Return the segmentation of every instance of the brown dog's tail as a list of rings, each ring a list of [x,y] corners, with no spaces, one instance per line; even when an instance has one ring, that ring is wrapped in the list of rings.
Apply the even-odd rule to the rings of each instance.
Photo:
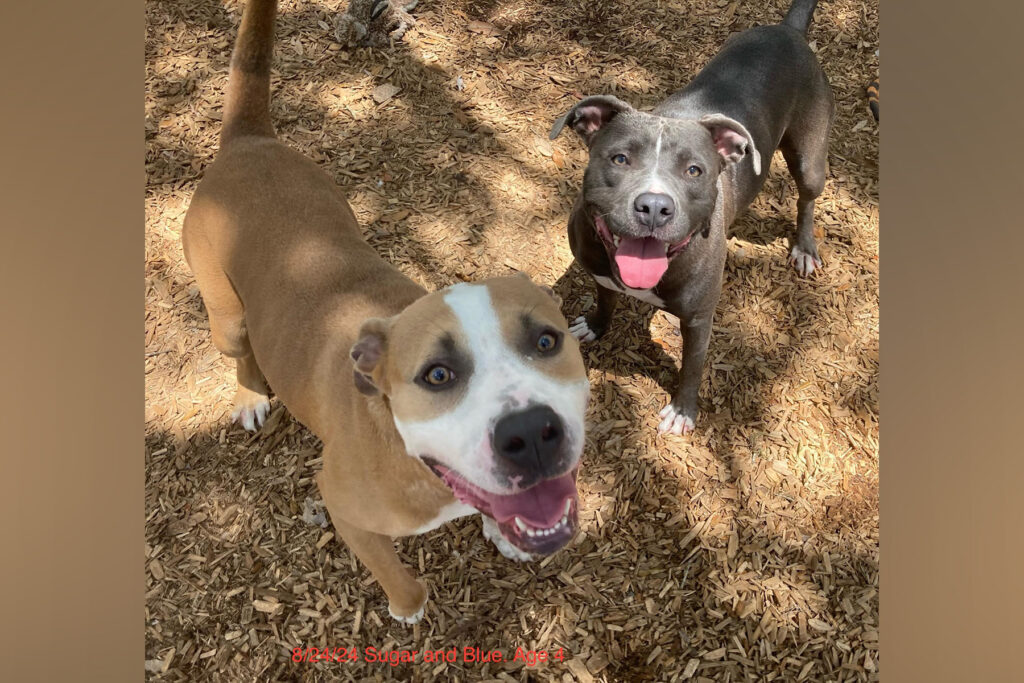
[[[781,23],[797,30],[806,35],[809,26],[812,20],[817,0],[793,0],[789,10]]]
[[[246,135],[275,136],[269,110],[270,90],[270,75],[273,52],[275,19],[277,10],[277,0],[250,0],[245,7],[231,60],[221,135],[221,147],[234,137]]]

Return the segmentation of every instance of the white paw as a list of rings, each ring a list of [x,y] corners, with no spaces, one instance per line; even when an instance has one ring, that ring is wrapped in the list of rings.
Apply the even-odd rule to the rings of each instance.
[[[790,252],[789,263],[794,266],[797,272],[802,276],[810,276],[816,269],[821,269],[823,264],[820,258],[815,255],[808,253],[798,245],[795,245]]]
[[[263,425],[270,411],[270,402],[267,396],[249,392],[244,396],[240,395],[236,397],[236,405],[231,416],[233,421],[238,421],[246,431],[253,432]]]
[[[507,558],[516,561],[531,561],[533,556],[518,548],[502,536],[498,524],[491,518],[483,516],[483,530],[484,536],[494,544],[502,555]]]
[[[569,329],[570,333],[580,342],[587,342],[594,341],[598,336],[590,329],[584,316],[580,316],[571,323]]]
[[[400,616],[391,611],[390,605],[388,609],[389,614],[392,618],[400,623],[410,625],[418,623],[424,615],[425,611],[425,603],[417,612],[409,616]]]
[[[658,427],[658,433],[669,433],[677,435],[685,435],[694,431],[695,427],[694,419],[679,413],[671,402],[660,411],[659,416],[663,418]]]

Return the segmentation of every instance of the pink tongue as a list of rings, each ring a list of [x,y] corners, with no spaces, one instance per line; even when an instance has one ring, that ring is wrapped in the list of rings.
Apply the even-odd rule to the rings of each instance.
[[[648,289],[654,287],[660,280],[668,268],[668,262],[664,242],[652,237],[642,238],[632,238],[622,237],[615,253],[615,260],[623,283],[629,287],[639,289]]]
[[[570,473],[561,477],[544,481],[520,493],[506,496],[495,495],[488,498],[493,516],[496,521],[504,523],[517,516],[535,528],[548,528],[558,522],[565,513],[565,502],[570,499],[575,500],[577,495],[574,476]]]

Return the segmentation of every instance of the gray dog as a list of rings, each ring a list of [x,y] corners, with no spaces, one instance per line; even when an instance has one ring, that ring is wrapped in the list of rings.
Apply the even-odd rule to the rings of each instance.
[[[596,310],[575,320],[570,331],[582,341],[593,341],[606,330],[620,293],[627,293],[679,317],[684,346],[679,385],[670,403],[662,410],[659,431],[685,435],[695,428],[699,387],[724,269],[727,226],[749,205],[763,186],[775,148],[781,149],[799,192],[796,234],[789,260],[802,276],[822,267],[813,235],[814,202],[824,188],[828,141],[834,106],[830,84],[805,38],[817,0],[795,0],[781,24],[753,28],[730,38],[722,50],[691,83],[646,114],[613,96],[585,97],[552,126],[552,140],[567,125],[577,132],[589,147],[589,163],[568,226],[569,242],[576,260],[594,278],[599,292]]]

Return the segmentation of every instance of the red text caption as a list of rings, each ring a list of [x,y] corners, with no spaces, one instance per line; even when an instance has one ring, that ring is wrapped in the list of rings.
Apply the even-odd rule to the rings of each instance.
[[[436,650],[380,650],[371,646],[362,649],[355,647],[346,648],[342,647],[324,648],[309,647],[305,648],[297,647],[292,649],[292,661],[297,663],[304,662],[360,662],[384,664],[394,666],[404,663],[437,663],[441,662],[458,663],[485,663],[520,662],[528,666],[535,666],[550,661],[564,662],[564,653],[562,648],[552,652],[517,648],[511,658],[504,652],[497,650],[485,650],[475,647],[453,648]]]

